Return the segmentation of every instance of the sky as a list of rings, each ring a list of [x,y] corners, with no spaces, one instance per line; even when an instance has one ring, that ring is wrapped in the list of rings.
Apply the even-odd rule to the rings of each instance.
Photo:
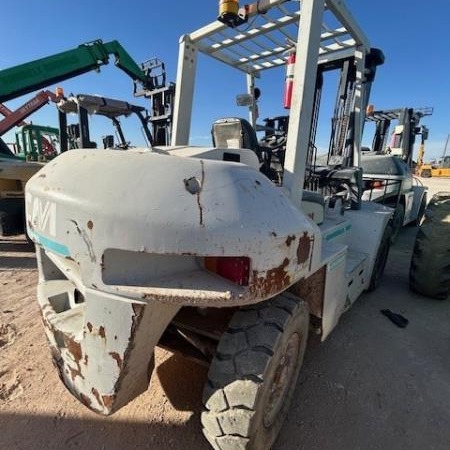
[[[5,4],[2,15],[2,35],[4,40],[0,57],[0,70],[76,47],[82,43],[98,39],[105,41],[118,40],[138,63],[156,56],[165,62],[169,80],[175,81],[179,38],[183,34],[193,31],[214,20],[217,14],[218,0],[198,0],[190,3],[180,1],[144,0],[79,0],[75,2],[56,0],[24,0]],[[361,0],[347,0],[346,4],[368,37],[372,46],[382,49],[386,58],[385,64],[379,68],[370,99],[377,110],[401,107],[434,107],[434,114],[422,121],[431,130],[426,149],[426,160],[442,155],[446,138],[450,130],[450,0],[434,0],[427,2],[416,0],[379,0],[372,2]],[[191,144],[211,145],[210,126],[217,118],[229,116],[247,116],[247,110],[235,106],[235,96],[246,91],[245,77],[217,62],[199,57],[191,135]],[[133,98],[131,79],[111,64],[102,68],[100,73],[92,72],[60,83],[66,94],[91,93],[125,100],[148,108],[148,102],[142,98]],[[282,103],[285,71],[281,69],[265,72],[258,84],[262,91],[259,107],[261,118],[284,114]],[[331,109],[335,96],[333,78],[323,100],[324,107],[317,142],[319,149],[327,149]],[[56,107],[50,104],[29,118],[35,124],[57,126]],[[132,117],[122,121],[127,139],[138,146],[143,144],[138,121]],[[101,135],[114,134],[110,122],[97,116],[91,123],[91,138],[100,142]],[[32,96],[31,94],[5,103],[14,110]],[[3,140],[11,143],[15,138],[10,131]],[[366,132],[365,141],[371,139]]]

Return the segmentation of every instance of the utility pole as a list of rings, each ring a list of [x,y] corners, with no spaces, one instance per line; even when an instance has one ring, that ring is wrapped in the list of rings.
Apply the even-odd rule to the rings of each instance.
[[[450,138],[450,134],[448,134],[447,137],[445,146],[444,151],[442,158],[443,159],[444,159],[447,153],[447,150]]]

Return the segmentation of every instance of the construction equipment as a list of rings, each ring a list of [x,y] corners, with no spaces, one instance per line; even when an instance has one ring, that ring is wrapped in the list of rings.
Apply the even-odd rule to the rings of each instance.
[[[152,136],[148,127],[148,118],[144,115],[145,111],[144,107],[129,104],[128,102],[104,97],[85,94],[78,94],[78,95],[63,99],[58,102],[59,132],[61,139],[61,152],[65,152],[69,149],[90,148],[97,148],[97,144],[90,141],[90,132],[88,118],[88,114],[93,114],[103,116],[111,120],[115,128],[119,142],[116,148],[114,144],[114,136],[109,135],[103,139],[104,148],[115,148],[126,149],[130,148],[130,143],[126,141],[119,119],[122,116],[127,117],[134,113],[138,118],[145,137],[149,145],[152,145]],[[68,125],[67,114],[78,114],[78,123],[74,124]]]
[[[0,71],[0,103],[13,99],[34,91],[93,70],[99,70],[103,65],[108,64],[110,55],[115,55],[115,65],[132,78],[134,85],[134,95],[139,96],[149,95],[151,91],[161,87],[159,76],[152,76],[152,69],[147,61],[139,66],[117,41],[103,43],[100,39],[79,46],[76,48]],[[32,173],[36,173],[42,166],[39,162],[22,168],[21,164],[27,164],[14,156],[6,144],[0,138],[0,234],[21,234],[24,230],[24,186]],[[48,95],[46,90],[42,96],[41,101]]]
[[[364,173],[365,191],[363,198],[384,204],[395,209],[392,224],[392,231],[391,240],[395,241],[401,228],[412,222],[419,224],[423,216],[427,202],[426,189],[413,175],[414,166],[413,159],[414,146],[417,134],[421,136],[422,146],[428,137],[428,128],[420,125],[421,118],[433,114],[433,108],[398,108],[398,109],[374,111],[370,110],[366,117],[367,121],[375,123],[375,132],[371,149],[362,153],[361,164]],[[396,124],[393,128],[389,142],[389,132],[395,122]]]
[[[154,367],[154,346],[161,345],[210,366],[204,394],[203,431],[214,449],[270,449],[288,412],[307,343],[310,313],[317,332],[324,340],[335,327],[342,313],[366,290],[378,286],[388,256],[391,208],[361,200],[363,187],[359,160],[365,110],[377,65],[383,61],[382,52],[374,50],[342,0],[304,0],[300,2],[269,0],[245,7],[246,29],[231,28],[218,20],[181,38],[175,97],[172,145],[124,152],[83,150],[63,153],[52,168],[48,165],[26,185],[28,232],[36,244],[39,272],[38,299],[56,367],[67,389],[90,409],[104,415],[113,413],[146,390]],[[188,146],[194,91],[197,54],[203,53],[246,74],[251,99],[249,121],[229,118],[213,125],[216,148]],[[285,66],[285,51],[295,46],[297,56],[281,187],[262,173],[267,151],[258,144],[255,131],[255,79],[267,69]],[[314,165],[314,136],[323,72],[334,69],[341,73],[329,166]],[[221,19],[235,27],[238,21],[227,8]],[[305,183],[318,189],[314,192],[304,190]]]
[[[166,71],[164,63],[156,58],[147,61],[147,67],[158,81],[158,88],[151,91],[146,95],[150,102],[150,113],[148,120],[152,128],[151,132],[153,137],[153,145],[169,145],[171,141],[172,124],[173,116],[173,104],[175,93],[175,83],[166,81]]]
[[[32,114],[50,102],[57,102],[59,98],[57,95],[50,91],[46,90],[47,91],[41,91],[23,105],[13,112],[3,104],[0,104],[0,113],[6,116],[0,123],[0,137],[15,127],[27,125],[24,120]]]
[[[28,126],[24,120],[32,114],[50,102],[56,102],[64,94],[59,87],[56,94],[48,90],[40,92],[16,110],[12,111],[5,105],[0,103],[0,113],[6,117],[0,123],[0,137],[17,126]],[[20,150],[19,153],[23,153],[24,160],[28,155],[30,160],[46,159],[51,154],[56,155],[56,150],[52,144],[43,134],[44,130],[40,133],[36,128],[35,131],[41,135],[42,142],[32,146],[30,141],[30,149],[29,153],[23,145],[24,151]],[[0,145],[0,156],[13,157],[18,155],[8,150],[4,145]],[[16,145],[19,138],[16,133]],[[38,153],[42,151],[44,153]]]
[[[23,160],[44,162],[52,159],[56,157],[58,153],[59,135],[59,131],[57,128],[30,124],[19,127],[16,131],[16,146],[17,152],[15,156]]]
[[[428,178],[431,177],[450,177],[450,156],[447,156],[447,151],[450,138],[450,133],[447,137],[442,157],[438,161],[431,163],[424,164],[423,161],[424,151],[421,152],[420,157],[418,161],[416,169],[416,173],[420,176]]]

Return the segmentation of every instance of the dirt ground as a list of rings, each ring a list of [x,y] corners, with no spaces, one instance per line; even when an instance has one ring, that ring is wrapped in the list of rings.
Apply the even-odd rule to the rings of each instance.
[[[407,226],[402,232],[396,245],[392,248],[383,282],[377,291],[362,296],[351,310],[343,316],[337,328],[325,343],[309,346],[289,417],[273,449],[278,450],[429,449],[448,450],[450,440],[450,326],[450,302],[431,301],[408,291],[408,269],[415,229]],[[35,257],[23,240],[1,238],[0,243],[0,449],[34,450],[45,449],[192,449],[205,450],[209,448],[201,434],[199,420],[202,387],[206,377],[206,370],[165,351],[157,350],[157,366],[148,391],[110,418],[102,418],[90,412],[67,393],[53,369],[44,336],[35,295],[37,276]],[[411,322],[406,329],[398,328],[379,313],[384,307],[403,314]],[[450,190],[450,180],[425,180],[431,191]]]

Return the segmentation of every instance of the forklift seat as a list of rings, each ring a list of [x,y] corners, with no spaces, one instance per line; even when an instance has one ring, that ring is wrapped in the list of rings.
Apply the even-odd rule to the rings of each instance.
[[[222,118],[213,123],[211,132],[212,134],[213,146],[221,148],[244,148],[252,150],[257,154],[259,160],[261,161],[261,149],[259,145],[255,130],[247,120],[240,118]]]

